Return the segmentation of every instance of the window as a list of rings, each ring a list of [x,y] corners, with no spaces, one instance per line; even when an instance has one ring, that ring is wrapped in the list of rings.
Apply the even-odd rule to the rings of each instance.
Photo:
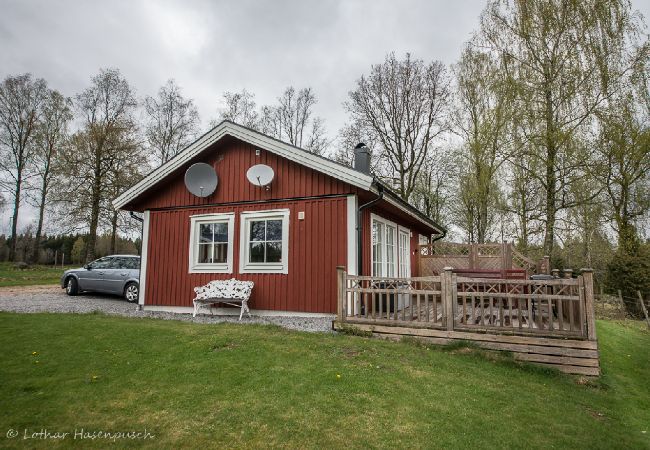
[[[240,273],[288,273],[288,248],[289,210],[274,210],[270,211],[242,212],[241,233]]]
[[[398,231],[399,249],[399,277],[407,278],[411,276],[410,257],[410,232],[407,228],[399,227]]]
[[[124,257],[126,258],[121,258],[121,261],[120,268],[125,269],[139,269],[140,262],[140,258],[130,257]]]
[[[232,273],[234,213],[227,214],[212,214],[191,216],[189,273]]]
[[[410,277],[410,231],[391,222],[379,216],[371,214],[372,234],[372,276],[381,277]]]
[[[397,250],[396,241],[397,225],[378,216],[371,214],[372,230],[372,276],[383,277],[395,277],[397,272]]]
[[[91,269],[100,270],[112,268],[111,266],[112,266],[114,258],[110,257],[105,257],[94,261],[90,264]]]

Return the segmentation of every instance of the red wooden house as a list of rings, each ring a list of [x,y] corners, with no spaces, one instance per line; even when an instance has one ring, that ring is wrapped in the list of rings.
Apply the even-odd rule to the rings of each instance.
[[[356,149],[355,169],[342,165],[231,122],[224,121],[113,201],[116,208],[144,213],[139,303],[146,309],[192,312],[193,288],[215,279],[233,278],[255,281],[250,303],[254,313],[289,312],[332,314],[337,309],[336,266],[345,266],[350,274],[398,277],[418,276],[417,256],[418,244],[445,233],[444,229],[402,200],[388,187],[369,174],[367,151],[364,147]],[[199,161],[214,167],[219,180],[216,190],[210,195],[203,197],[192,195],[185,186],[184,175],[189,166]],[[273,181],[267,186],[252,184],[247,177],[247,170],[258,163],[270,167],[274,173]]]

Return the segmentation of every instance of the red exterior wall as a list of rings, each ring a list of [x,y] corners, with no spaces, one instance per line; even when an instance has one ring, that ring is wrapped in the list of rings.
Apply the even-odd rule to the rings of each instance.
[[[136,211],[150,210],[150,219],[145,296],[145,305],[170,306],[192,306],[193,288],[215,279],[236,278],[255,282],[250,304],[253,309],[326,313],[336,313],[336,266],[347,265],[347,194],[357,194],[359,204],[375,199],[375,195],[236,139],[227,137],[220,140],[183,168],[160,182],[143,196],[126,205],[124,209]],[[290,209],[288,274],[239,274],[240,232],[240,213],[246,211],[286,208]],[[190,215],[235,212],[233,264],[233,274],[204,273],[189,274]],[[417,276],[417,254],[418,233],[427,234],[432,232],[403,211],[383,201],[374,207],[364,211],[362,221],[363,262],[364,274],[370,274],[370,213],[373,212],[411,230],[411,276]],[[189,164],[200,161],[211,164],[219,175],[219,186],[210,197],[198,198],[189,193],[185,187],[183,177]],[[269,191],[252,185],[246,179],[246,171],[254,164],[266,164],[274,168],[275,178]],[[299,211],[305,211],[305,220],[298,220]]]
[[[233,278],[255,281],[250,307],[254,309],[330,313],[336,312],[336,266],[347,264],[346,205],[348,200],[344,197],[335,198],[207,208],[154,211],[150,212],[150,229],[148,251],[148,266],[145,294],[145,305],[192,306],[193,287],[206,284],[211,280]],[[239,274],[240,212],[247,211],[289,208],[289,261],[288,274]],[[222,213],[235,212],[233,274],[188,274],[189,256],[190,216],[195,214]],[[298,220],[298,211],[305,211],[305,220]]]
[[[191,162],[203,162],[214,166],[220,181],[215,192],[208,197],[200,198],[191,194],[184,185],[184,173],[186,167],[181,171],[170,176],[149,193],[147,197],[139,199],[124,207],[125,210],[141,211],[148,209],[167,208],[176,206],[201,205],[250,201],[259,201],[339,194],[356,193],[357,189],[345,183],[264,150],[260,149],[260,155],[256,156],[256,147],[238,140],[229,138],[217,142],[197,159]],[[250,184],[246,177],[247,170],[255,164],[266,164],[273,168],[276,175],[269,191]]]

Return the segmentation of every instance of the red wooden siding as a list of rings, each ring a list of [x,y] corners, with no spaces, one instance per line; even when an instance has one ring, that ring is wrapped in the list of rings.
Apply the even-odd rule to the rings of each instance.
[[[206,284],[209,280],[235,278],[242,280],[253,280],[255,284],[250,305],[254,309],[330,313],[336,312],[336,266],[347,264],[347,230],[346,197],[295,201],[156,211],[151,211],[148,253],[148,271],[146,280],[145,305],[180,306],[192,306],[193,287]],[[240,242],[240,212],[285,208],[290,210],[289,223],[289,261],[288,274],[239,274]],[[233,264],[233,274],[188,274],[190,215],[235,212]],[[298,211],[305,211],[305,220],[298,220]]]
[[[261,149],[260,155],[256,157],[256,147],[235,139],[223,139],[214,145],[193,162],[204,162],[213,166],[219,178],[219,185],[213,194],[204,198],[197,197],[188,192],[184,184],[184,172],[186,168],[170,176],[158,187],[144,197],[125,206],[126,210],[142,211],[146,209],[167,208],[177,206],[202,205],[250,201],[257,201],[353,193],[357,190],[348,184]],[[266,164],[273,168],[275,177],[269,190],[262,189],[249,183],[246,177],[247,170],[255,164]]]

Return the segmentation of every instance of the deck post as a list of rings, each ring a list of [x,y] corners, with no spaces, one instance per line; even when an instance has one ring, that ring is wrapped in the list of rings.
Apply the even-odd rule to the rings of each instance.
[[[346,299],[346,279],[347,275],[345,266],[337,266],[337,310],[338,320],[341,322],[345,321],[346,317],[346,309],[345,305]]]
[[[587,331],[589,340],[593,341],[597,340],[596,331],[594,304],[593,273],[593,269],[589,268],[585,268],[581,270],[584,283],[585,296],[584,294],[585,302],[585,310],[587,318]]]
[[[453,281],[453,267],[444,267],[441,276],[441,298],[443,305],[444,317],[443,323],[448,331],[453,331],[454,326],[453,289],[452,283]]]

